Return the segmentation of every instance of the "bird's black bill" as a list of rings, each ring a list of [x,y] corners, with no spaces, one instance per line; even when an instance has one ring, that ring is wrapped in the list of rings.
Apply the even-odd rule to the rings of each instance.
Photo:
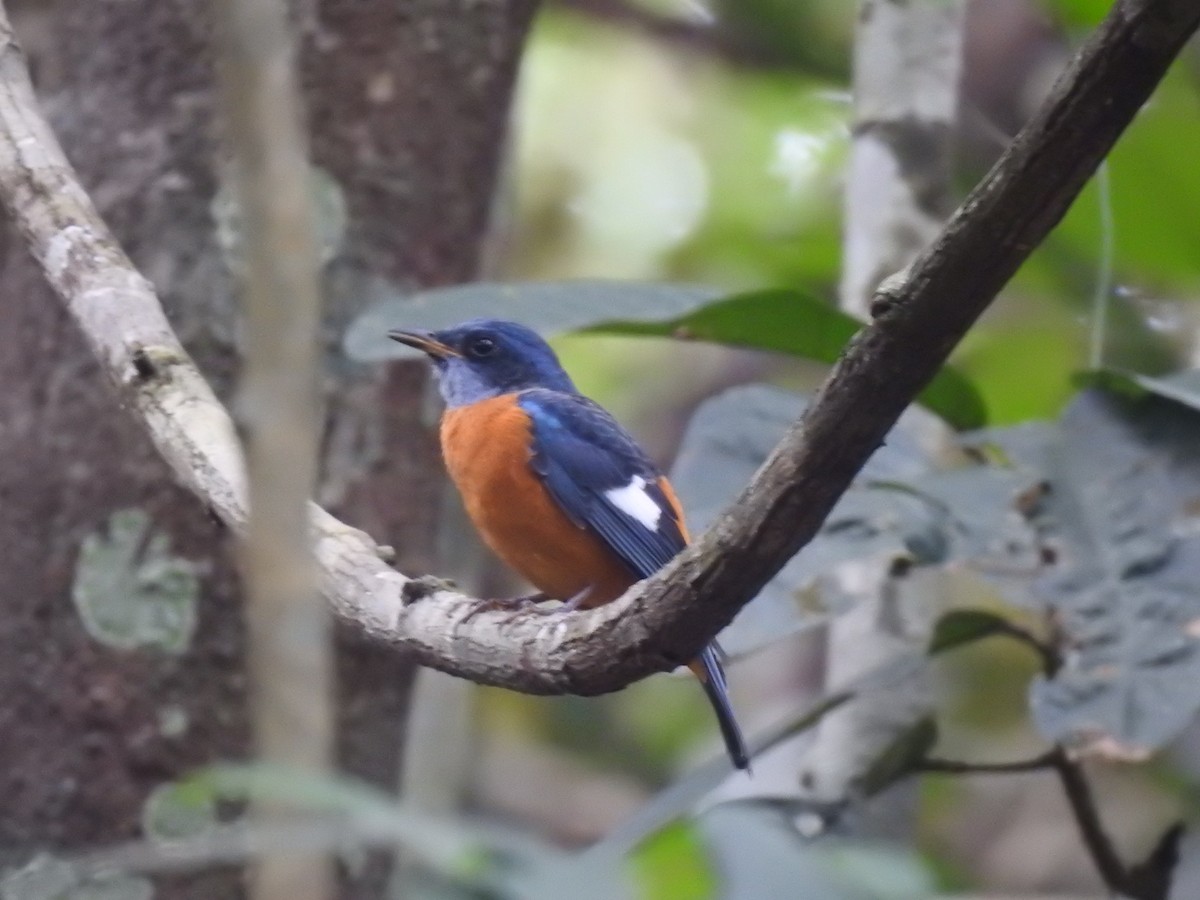
[[[457,350],[437,339],[431,332],[414,330],[390,330],[387,334],[390,339],[419,350],[432,357],[441,359],[462,356]]]

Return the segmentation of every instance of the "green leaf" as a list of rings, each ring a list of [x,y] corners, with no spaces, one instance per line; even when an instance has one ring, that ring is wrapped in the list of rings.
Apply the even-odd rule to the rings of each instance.
[[[684,338],[782,353],[828,363],[836,361],[848,340],[862,327],[862,323],[813,296],[794,290],[776,289],[751,292],[728,297],[677,317],[660,321],[606,321],[590,326],[587,331],[597,333]],[[980,427],[986,420],[986,412],[978,393],[967,379],[951,369],[943,369],[919,397],[922,404],[959,428]]]
[[[174,799],[180,804],[198,804],[216,799],[226,800],[268,802],[298,811],[344,815],[359,828],[368,831],[387,831],[395,834],[397,843],[404,845],[437,871],[466,876],[479,871],[487,846],[480,835],[396,803],[391,797],[365,784],[343,777],[323,776],[266,764],[233,765],[227,764],[204,769],[180,783],[174,790]]]
[[[746,654],[819,622],[857,600],[840,589],[831,576],[844,564],[872,560],[887,565],[899,558],[920,565],[986,564],[1000,571],[1031,569],[1037,562],[1034,532],[1016,510],[1017,499],[1037,477],[1023,471],[970,462],[949,427],[921,408],[909,408],[832,511],[816,537],[783,568],[722,634],[722,643],[734,656]],[[791,424],[803,413],[806,401],[802,396],[769,386],[749,385],[735,387],[703,403],[690,422],[670,476],[695,533],[709,527],[760,467]]]
[[[1054,550],[1055,563],[1044,565],[1032,586],[1034,595],[1054,613],[1070,652],[1053,678],[1037,678],[1030,689],[1033,721],[1047,739],[1113,758],[1142,759],[1182,732],[1200,711],[1200,570],[1200,529],[1195,528],[1200,491],[1200,418],[1188,406],[1150,395],[1134,398],[1090,390],[1077,397],[1056,428],[1019,428],[990,433],[992,438],[1016,463],[1043,473],[1050,486],[1030,515],[1044,545]]]
[[[1194,369],[1182,371],[1159,377],[1153,377],[1118,369],[1109,369],[1081,372],[1077,380],[1082,385],[1095,385],[1116,394],[1136,398],[1149,393],[1178,403],[1200,412],[1200,370]]]
[[[918,720],[891,742],[859,779],[858,786],[865,796],[869,797],[879,793],[915,770],[918,764],[925,759],[938,740],[937,720],[929,716]]]
[[[148,516],[140,509],[126,509],[113,514],[104,528],[84,539],[76,567],[71,597],[87,631],[100,642],[122,649],[153,647],[169,653],[181,653],[188,648],[195,625],[199,583],[191,563],[170,554],[168,537],[157,530]]]
[[[701,340],[728,345],[779,352],[829,363],[835,361],[848,340],[862,327],[862,323],[813,296],[791,289],[767,289],[725,297],[677,317],[653,321],[606,318],[583,330],[590,332],[638,336],[670,337],[688,340]]]
[[[832,364],[861,323],[811,295],[790,289],[770,289],[723,297],[717,289],[693,285],[594,281],[531,283],[479,283],[381,298],[352,322],[343,341],[347,356],[362,361],[418,357],[419,352],[386,339],[387,330],[398,327],[445,328],[478,316],[519,320],[547,336],[566,331],[690,339],[781,353]],[[981,398],[968,379],[949,368],[940,372],[918,399],[958,428],[979,428],[987,419]]]
[[[656,320],[677,316],[718,299],[723,292],[714,288],[696,285],[592,280],[502,283],[482,282],[401,294],[381,284],[376,297],[350,325],[342,343],[348,357],[365,362],[404,358],[421,358],[420,352],[387,339],[387,330],[401,327],[414,327],[435,330],[453,326],[471,318],[486,317],[514,320],[537,329],[544,337],[579,330],[611,318]]]
[[[1010,628],[1009,622],[1001,616],[987,611],[970,609],[958,609],[944,614],[936,623],[928,651],[931,656],[995,635],[1007,633]]]

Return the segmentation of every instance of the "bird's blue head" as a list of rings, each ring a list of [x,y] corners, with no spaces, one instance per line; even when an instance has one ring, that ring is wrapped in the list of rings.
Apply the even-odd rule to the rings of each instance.
[[[532,388],[543,388],[575,394],[576,388],[547,343],[531,329],[510,321],[487,319],[474,319],[452,328],[435,331],[411,330],[393,330],[388,332],[389,338],[424,351],[434,362],[441,393],[448,407],[453,408],[469,405],[489,398]]]

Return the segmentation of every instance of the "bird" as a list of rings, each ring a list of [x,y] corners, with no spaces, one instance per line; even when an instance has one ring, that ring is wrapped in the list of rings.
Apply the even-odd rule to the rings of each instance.
[[[689,541],[682,508],[670,484],[631,435],[602,406],[581,394],[547,342],[528,326],[500,319],[474,319],[444,330],[393,329],[387,333],[391,339],[424,352],[432,362],[445,409],[439,429],[444,462],[478,533],[495,554],[541,593],[537,597],[562,601],[554,611],[592,608],[610,602],[666,565]],[[714,640],[688,665],[700,682],[713,709],[730,760],[737,769],[749,769],[749,753],[732,708],[720,648]]]

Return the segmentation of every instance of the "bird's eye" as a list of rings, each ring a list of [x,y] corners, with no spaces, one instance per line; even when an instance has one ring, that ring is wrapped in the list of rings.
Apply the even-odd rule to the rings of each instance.
[[[486,357],[492,354],[496,349],[496,343],[492,338],[486,337],[477,337],[470,342],[468,349],[471,356],[478,358]]]

